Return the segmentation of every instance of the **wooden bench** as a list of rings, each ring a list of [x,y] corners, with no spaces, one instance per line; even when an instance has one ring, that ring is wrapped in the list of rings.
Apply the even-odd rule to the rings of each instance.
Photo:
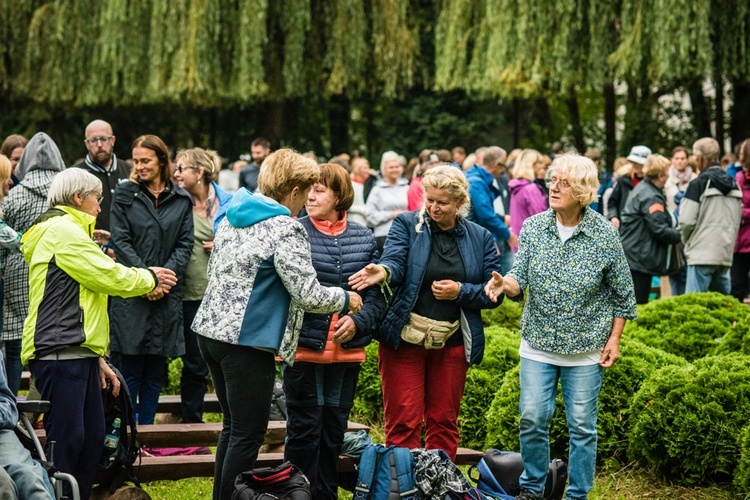
[[[192,455],[190,456],[151,457],[143,457],[140,462],[140,466],[136,463],[136,474],[143,483],[157,480],[175,480],[193,477],[213,477],[215,455]],[[483,456],[484,452],[459,447],[455,463],[459,465],[476,465]],[[273,467],[279,465],[283,462],[283,453],[265,453],[258,456],[256,467]],[[352,473],[356,471],[357,461],[349,457],[341,456],[338,462],[338,470],[342,473]]]
[[[181,395],[161,395],[158,402],[157,413],[181,414],[182,410]],[[207,393],[204,397],[204,413],[222,413],[222,411],[216,394],[212,393]]]

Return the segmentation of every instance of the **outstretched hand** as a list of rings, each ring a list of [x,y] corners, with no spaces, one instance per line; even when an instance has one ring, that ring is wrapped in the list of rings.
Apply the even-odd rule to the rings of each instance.
[[[373,263],[367,265],[367,266],[351,276],[348,281],[349,286],[354,290],[359,291],[363,290],[371,286],[382,282],[386,277],[384,267]]]
[[[485,292],[492,302],[497,302],[498,297],[504,293],[505,293],[505,283],[502,275],[495,271],[492,271],[492,276],[485,286]]]

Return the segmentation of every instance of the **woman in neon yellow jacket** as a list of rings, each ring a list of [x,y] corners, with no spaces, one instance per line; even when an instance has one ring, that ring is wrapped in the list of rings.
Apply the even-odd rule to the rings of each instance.
[[[127,297],[143,295],[157,288],[167,291],[177,282],[172,270],[154,267],[147,269],[129,268],[115,262],[102,252],[92,238],[102,192],[101,180],[81,169],[68,169],[56,175],[51,185],[48,197],[49,208],[23,236],[21,250],[29,267],[30,307],[24,326],[22,345],[22,362],[29,365],[42,398],[51,402],[53,407],[44,420],[48,442],[56,441],[54,461],[58,469],[76,476],[83,499],[87,499],[94,481],[105,435],[105,425],[101,390],[110,384],[115,395],[119,390],[119,381],[103,359],[109,343],[108,295]]]

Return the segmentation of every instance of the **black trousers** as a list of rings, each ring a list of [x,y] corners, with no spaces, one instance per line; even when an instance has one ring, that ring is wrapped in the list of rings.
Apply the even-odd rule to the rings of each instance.
[[[310,481],[311,497],[317,500],[336,500],[338,491],[338,479],[337,464],[349,418],[360,369],[360,363],[339,363],[323,364],[304,362],[297,362],[292,366],[284,367],[284,387],[288,416],[284,458],[299,467]]]
[[[636,304],[644,304],[648,303],[653,275],[640,272],[631,269],[631,273],[633,280],[635,291]]]
[[[198,345],[197,334],[192,330],[191,326],[200,305],[202,301],[183,301],[183,308],[185,347],[186,353],[182,356],[183,366],[180,381],[180,389],[182,408],[182,422],[187,423],[202,423],[204,400],[207,389],[207,382],[208,368],[202,356]]]
[[[750,253],[734,253],[730,272],[731,280],[731,294],[740,301],[743,301],[748,295],[750,284],[749,274],[750,272]]]

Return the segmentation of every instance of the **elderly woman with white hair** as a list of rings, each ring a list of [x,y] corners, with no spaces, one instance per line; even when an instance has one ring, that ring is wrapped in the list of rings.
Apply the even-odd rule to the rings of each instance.
[[[484,283],[501,268],[494,239],[489,231],[466,219],[469,202],[468,184],[462,172],[449,164],[432,168],[423,175],[424,205],[421,210],[400,214],[394,221],[387,238],[383,255],[378,264],[370,264],[350,278],[349,283],[354,290],[363,290],[376,283],[386,283],[395,290],[385,317],[375,338],[379,340],[379,369],[382,380],[387,444],[410,448],[422,448],[422,428],[425,427],[425,449],[444,449],[455,460],[459,438],[458,417],[469,366],[481,362],[485,344],[481,310],[498,306],[483,293]]]
[[[405,162],[403,157],[392,151],[387,151],[381,156],[380,172],[381,178],[375,185],[370,193],[366,203],[365,216],[369,224],[373,227],[373,231],[379,251],[383,250],[384,243],[394,219],[401,213],[408,210],[408,199],[407,194],[409,187],[409,182],[403,177]]]
[[[550,456],[548,429],[554,413],[558,379],[561,383],[570,437],[568,499],[585,499],[593,485],[596,457],[598,400],[604,369],[612,366],[619,357],[620,337],[627,319],[636,319],[634,289],[627,261],[620,242],[619,231],[588,205],[597,200],[598,172],[590,158],[565,153],[553,160],[548,181],[550,209],[527,219],[520,236],[519,250],[513,267],[504,278],[495,272],[484,290],[493,301],[502,294],[515,301],[526,300],[521,322],[520,373],[520,440],[524,471],[520,479],[521,492],[516,498],[523,500],[542,499]]]
[[[49,188],[48,209],[24,235],[21,250],[29,268],[29,313],[24,324],[22,344],[22,362],[29,365],[42,398],[51,402],[51,409],[44,419],[47,442],[57,442],[54,455],[56,468],[77,478],[83,500],[88,498],[95,477],[105,435],[105,421],[101,389],[111,386],[115,396],[119,391],[119,380],[103,359],[109,343],[108,295],[131,297],[147,294],[158,286],[168,290],[178,281],[173,271],[161,267],[141,268],[127,267],[117,263],[104,254],[92,238],[102,196],[102,182],[84,169],[68,169],[56,175]]]

